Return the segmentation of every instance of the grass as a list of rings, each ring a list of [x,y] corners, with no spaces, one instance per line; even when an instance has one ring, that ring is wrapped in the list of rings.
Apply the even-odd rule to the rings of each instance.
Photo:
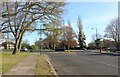
[[[0,64],[2,67],[1,66],[2,71],[0,71],[2,74],[3,74],[15,66],[15,65],[23,60],[25,60],[23,59],[29,55],[31,54],[26,52],[22,52],[20,53],[15,55],[11,55],[11,52],[3,52],[1,53],[0,51],[0,60],[1,60]],[[44,77],[49,77],[50,76],[54,77],[52,71],[51,73],[51,69],[47,61],[46,60],[45,55],[39,55],[37,62],[36,69],[36,75],[39,77],[40,76],[41,77],[41,75]]]
[[[36,71],[36,75],[41,76],[39,75],[44,75],[46,77],[46,75],[50,76],[48,75],[53,75],[51,71],[50,67],[45,58],[45,55],[40,55],[38,58],[37,66],[35,67],[37,67]]]
[[[13,67],[18,63],[23,60],[24,60],[25,57],[29,55],[30,54],[26,52],[22,52],[20,53],[15,55],[11,55],[11,52],[4,52],[0,53],[1,56],[2,54],[2,63],[0,63],[1,66],[2,64],[2,74],[3,74],[9,70]]]

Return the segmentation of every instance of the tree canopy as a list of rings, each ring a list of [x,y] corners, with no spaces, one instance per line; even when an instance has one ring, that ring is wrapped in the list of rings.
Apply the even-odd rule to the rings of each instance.
[[[39,23],[49,23],[55,21],[53,22],[57,22],[61,20],[61,15],[62,15],[64,11],[63,8],[65,4],[64,2],[46,2],[42,1],[44,2],[5,2],[3,3],[2,12],[3,21],[1,25],[3,29],[4,27],[5,28],[4,30],[8,31],[7,30],[12,31],[10,32],[14,35],[15,41],[15,45],[14,50],[12,54],[14,54],[20,51],[22,43],[23,35],[24,35],[26,31],[29,31],[26,29],[31,29],[35,27],[34,23],[38,20],[41,22]]]
[[[105,37],[111,38],[114,39],[115,43],[115,45],[118,51],[120,50],[120,18],[119,17],[114,19],[110,22],[110,23],[106,28],[105,33]]]

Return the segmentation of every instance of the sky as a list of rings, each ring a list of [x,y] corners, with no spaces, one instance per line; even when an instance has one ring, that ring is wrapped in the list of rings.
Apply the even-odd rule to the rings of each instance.
[[[91,36],[96,33],[96,29],[97,27],[97,32],[102,35],[104,35],[106,26],[110,23],[111,20],[118,16],[118,3],[116,2],[71,2],[70,4],[69,2],[65,9],[67,10],[66,13],[65,15],[64,13],[64,18],[66,21],[66,23],[69,19],[71,22],[72,26],[76,33],[78,32],[77,24],[77,20],[78,16],[80,16],[82,21],[84,34],[86,35],[86,42],[87,44],[92,41],[92,37]]]
[[[118,2],[119,0],[67,0],[68,2]],[[62,1],[62,0],[61,0]],[[64,0],[63,0],[64,1]]]
[[[72,27],[77,34],[78,30],[77,25],[77,20],[78,16],[80,16],[82,21],[83,26],[83,30],[86,37],[86,44],[90,43],[92,41],[92,37],[91,36],[96,33],[94,32],[96,31],[95,29],[97,28],[98,33],[102,35],[104,35],[105,31],[104,33],[106,27],[110,22],[110,21],[118,16],[118,3],[116,2],[71,2],[67,3],[67,4],[64,9],[65,9],[65,13],[63,14],[63,18],[65,22],[65,26],[66,25],[68,20],[70,20]],[[28,35],[25,35],[25,36],[24,40],[28,40],[29,43],[32,44],[39,39],[39,35],[37,35],[37,32],[33,32],[35,33],[28,33]],[[39,23],[38,24],[39,26]]]

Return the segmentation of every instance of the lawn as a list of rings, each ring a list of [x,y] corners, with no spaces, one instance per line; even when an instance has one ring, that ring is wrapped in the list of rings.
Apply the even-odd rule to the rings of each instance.
[[[45,55],[40,55],[38,58],[37,66],[35,67],[37,67],[36,71],[36,75],[40,76],[41,75],[45,75],[43,76],[48,75],[53,75],[53,73],[52,73],[49,65],[46,60]]]
[[[0,60],[1,60],[0,64],[2,67],[1,66],[2,72],[0,69],[0,73],[1,71],[2,73],[3,74],[9,70],[13,67],[18,63],[22,61],[23,60],[25,60],[23,59],[32,53],[22,52],[20,53],[15,55],[11,55],[11,52],[3,52],[1,53],[0,51]],[[36,74],[38,77],[42,75],[46,77],[46,76],[50,76],[51,75],[53,77],[53,72],[52,74],[51,69],[47,61],[46,60],[45,55],[39,55],[37,62],[36,69]]]
[[[0,52],[0,56],[2,56],[2,59],[1,59],[2,61],[0,62],[0,65],[2,65],[2,74],[3,74],[12,68],[12,67],[14,67],[17,63],[21,62],[22,60],[24,60],[25,57],[28,56],[30,53],[27,53],[27,52],[21,52],[22,53],[16,54],[16,55],[11,55],[11,52],[3,52],[2,53]],[[2,63],[1,63],[2,62]]]

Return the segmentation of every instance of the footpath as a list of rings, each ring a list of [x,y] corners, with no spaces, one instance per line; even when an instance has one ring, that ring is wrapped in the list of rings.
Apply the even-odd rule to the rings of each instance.
[[[36,67],[38,54],[33,54],[31,55],[30,55],[21,62],[19,63],[14,67],[3,75],[3,76],[4,77],[4,75],[35,75],[36,71]]]

